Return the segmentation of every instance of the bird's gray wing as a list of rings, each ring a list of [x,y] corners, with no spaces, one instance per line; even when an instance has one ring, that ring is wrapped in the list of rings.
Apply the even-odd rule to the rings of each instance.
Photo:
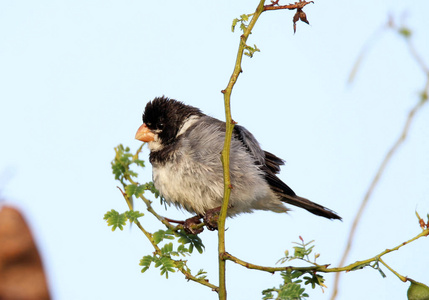
[[[284,165],[284,161],[280,158],[273,154],[269,152],[262,150],[259,144],[252,134],[248,130],[241,126],[237,125],[234,128],[234,137],[240,140],[243,144],[249,153],[254,157],[255,161],[259,166],[264,175],[265,179],[272,189],[274,191],[284,197],[284,196],[297,197],[293,190],[277,177],[275,174],[279,173],[281,165]]]
[[[254,137],[248,130],[243,127],[239,125],[234,125],[233,137],[241,142],[247,151],[255,160],[255,164],[265,165],[265,153],[261,148],[258,142]]]

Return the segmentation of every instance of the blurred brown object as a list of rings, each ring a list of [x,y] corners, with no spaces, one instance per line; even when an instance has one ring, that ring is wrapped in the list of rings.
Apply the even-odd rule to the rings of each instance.
[[[40,257],[29,228],[21,213],[15,208],[8,206],[2,206],[0,209],[0,300],[33,300],[50,299],[47,283]]]

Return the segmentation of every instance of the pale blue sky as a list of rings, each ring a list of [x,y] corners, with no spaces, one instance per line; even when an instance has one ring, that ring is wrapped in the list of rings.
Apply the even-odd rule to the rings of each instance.
[[[139,259],[153,250],[137,228],[112,233],[103,220],[104,213],[111,209],[126,211],[126,205],[117,189],[110,167],[116,145],[122,143],[135,149],[141,144],[134,139],[145,103],[156,96],[165,95],[199,107],[208,114],[222,119],[224,115],[222,94],[233,68],[239,36],[230,30],[232,20],[241,14],[253,12],[258,1],[80,1],[2,1],[0,5],[0,123],[3,143],[0,158],[2,197],[22,208],[31,224],[43,256],[54,299],[217,299],[217,295],[206,288],[185,280],[181,274],[172,274],[167,282],[156,269],[140,274]],[[264,265],[273,265],[301,234],[307,241],[315,239],[320,262],[338,264],[356,210],[377,167],[403,126],[408,111],[418,100],[425,78],[409,55],[401,38],[389,31],[376,41],[363,62],[353,85],[347,86],[347,77],[363,45],[391,14],[413,29],[416,47],[429,64],[428,1],[379,1],[368,3],[356,1],[318,1],[305,9],[311,25],[299,23],[293,36],[291,10],[263,13],[248,42],[262,50],[251,59],[244,57],[242,74],[233,92],[232,105],[233,119],[253,132],[264,148],[287,160],[280,177],[299,194],[335,210],[344,218],[344,222],[331,222],[295,208],[289,215],[260,212],[228,220],[227,251],[245,260]],[[419,233],[415,210],[424,215],[429,212],[429,109],[427,104],[416,117],[407,141],[394,158],[376,190],[359,227],[349,262],[368,258]],[[339,299],[404,299],[408,287],[385,269],[386,280],[371,268],[343,275]],[[261,290],[281,284],[280,276],[245,270],[229,262],[227,273],[229,299],[261,299]],[[429,284],[427,274],[429,241],[425,238],[385,257],[385,261],[401,274]],[[190,264],[194,273],[204,267],[213,283],[217,284],[217,233],[205,231],[201,236],[206,246],[205,254],[191,257]],[[313,299],[329,299],[334,277],[326,274],[326,291],[308,289]],[[172,207],[166,211],[157,205],[160,213],[173,218],[187,218],[187,214]],[[156,229],[153,217],[147,216],[140,221],[151,230]],[[149,167],[141,173],[141,182],[150,180],[151,171]],[[136,209],[144,210],[143,205],[137,204]],[[147,158],[147,148],[142,157]]]

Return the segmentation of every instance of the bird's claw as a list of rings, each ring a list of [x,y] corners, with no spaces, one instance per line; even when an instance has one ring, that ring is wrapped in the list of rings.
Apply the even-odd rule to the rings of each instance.
[[[215,207],[217,208],[210,209],[206,211],[204,215],[198,215],[191,218],[187,219],[183,222],[183,227],[185,231],[189,234],[193,234],[196,235],[202,232],[203,231],[203,227],[201,226],[197,226],[202,223],[201,219],[203,219],[204,224],[207,228],[207,229],[211,231],[218,230],[218,223],[221,207]],[[229,208],[231,207],[233,206],[229,206]]]
[[[203,217],[204,223],[208,229],[212,231],[217,230],[218,230],[218,224],[221,207],[217,207],[212,209],[207,210]],[[228,208],[232,208],[233,207],[232,205],[228,205]]]
[[[202,227],[197,227],[197,225],[201,224],[201,216],[197,215],[197,216],[192,217],[185,220],[183,224],[183,227],[186,233],[196,235],[202,232],[205,229]]]
[[[218,222],[220,210],[220,206],[219,208],[211,209],[205,212],[203,219],[206,226],[209,230],[213,231],[218,229]]]

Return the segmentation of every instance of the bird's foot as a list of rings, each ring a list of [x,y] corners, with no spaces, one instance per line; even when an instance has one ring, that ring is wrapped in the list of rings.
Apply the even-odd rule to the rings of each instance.
[[[218,223],[219,215],[221,208],[222,207],[216,207],[218,208],[211,209],[206,211],[203,218],[206,226],[209,230],[213,231],[218,229]]]
[[[204,228],[201,226],[197,226],[203,223],[201,221],[202,216],[198,215],[187,219],[183,222],[183,227],[186,233],[196,235],[202,232]]]
[[[201,226],[202,222],[210,231],[218,230],[218,225],[219,215],[222,207],[217,207],[212,209],[207,210],[204,215],[197,215],[193,217],[189,218],[182,222],[184,230],[189,234],[197,235],[203,231],[203,226]],[[203,222],[200,220],[203,219]],[[229,208],[231,207],[233,206],[229,206]]]

